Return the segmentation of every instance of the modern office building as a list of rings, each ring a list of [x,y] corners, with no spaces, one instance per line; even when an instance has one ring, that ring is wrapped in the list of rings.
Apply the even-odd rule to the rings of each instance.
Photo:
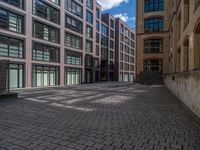
[[[162,75],[168,72],[168,63],[169,41],[169,35],[168,31],[169,25],[168,10],[169,0],[137,0],[137,15],[136,22],[137,22],[136,26],[137,42],[136,51],[137,55],[136,64],[136,76],[137,80],[140,80],[142,74],[147,73],[153,73]]]
[[[115,73],[117,81],[127,82],[131,82],[135,80],[135,33],[133,29],[129,29],[131,28],[119,18],[116,18],[115,23],[115,53],[116,69],[116,73]]]
[[[165,83],[170,90],[184,103],[193,111],[198,115],[200,115],[200,70],[200,23],[200,0],[137,0],[137,78],[140,78],[140,73],[145,71],[154,72],[158,72],[163,74]]]
[[[109,65],[106,71],[112,82],[113,78],[114,70],[112,67],[115,61],[114,56],[111,51],[114,53],[114,32],[112,37],[106,35],[110,40],[107,45],[102,45],[102,34],[104,34],[101,18],[101,6],[94,0],[32,0],[28,1],[24,0],[20,0],[10,1],[0,0],[0,60],[9,60],[9,86],[12,88],[35,87],[72,85],[76,84],[97,82],[101,80],[100,75],[102,76],[101,69],[106,69],[101,66],[103,57],[101,54],[102,49],[108,46],[107,56],[110,58],[105,62]],[[109,30],[107,34],[111,34],[110,31],[115,31],[113,27],[108,24]]]

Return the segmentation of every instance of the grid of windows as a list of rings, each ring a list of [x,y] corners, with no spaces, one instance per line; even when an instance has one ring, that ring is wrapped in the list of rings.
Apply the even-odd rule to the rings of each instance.
[[[163,52],[163,40],[161,39],[153,39],[149,40],[145,40],[144,43],[144,53],[159,53]]]
[[[20,58],[24,58],[24,41],[22,40],[17,39],[1,35],[0,36],[0,56],[9,57]]]
[[[82,50],[82,38],[79,37],[69,33],[65,33],[65,46],[77,49]]]
[[[75,0],[65,0],[65,9],[73,14],[77,15],[75,16],[83,17],[83,9],[80,5],[75,2],[73,1]]]
[[[81,67],[82,63],[82,54],[80,53],[75,52],[67,50],[65,52],[65,63],[67,64],[76,65],[80,65]]]
[[[148,12],[159,11],[163,11],[164,7],[164,1],[162,0],[145,0],[144,8],[144,12],[147,13]]]
[[[60,39],[59,41],[60,35],[59,37],[60,33],[59,29],[54,28],[50,26],[40,23],[36,21],[34,21],[33,24],[33,35],[36,39],[37,38],[49,41],[56,43],[59,43]]]
[[[81,71],[82,73],[81,69],[75,68],[65,68],[65,85],[74,85],[81,84]]]
[[[0,28],[6,29],[11,31],[20,33],[24,33],[24,16],[17,14],[14,13],[0,7]]]
[[[59,62],[60,55],[59,48],[54,47],[45,45],[42,45],[38,43],[33,43],[33,52],[32,50],[33,56],[32,54],[33,60],[41,61],[54,62]]]
[[[54,23],[58,24],[60,23],[59,18],[60,20],[60,14],[59,10],[58,10],[53,7],[49,5],[48,5],[41,0],[33,0],[33,14],[43,18]]]
[[[144,31],[147,32],[158,32],[163,31],[163,18],[152,18],[148,19],[145,19],[144,24]]]
[[[59,67],[51,66],[45,66],[33,65],[32,70],[32,77],[33,77],[32,79],[33,87],[39,87],[50,86],[54,86],[59,85]]]
[[[10,4],[14,6],[19,8],[24,9],[24,0],[0,0],[2,1]]]
[[[82,35],[82,30],[83,26],[82,22],[68,15],[66,15],[65,23],[65,27],[78,33],[81,33]]]

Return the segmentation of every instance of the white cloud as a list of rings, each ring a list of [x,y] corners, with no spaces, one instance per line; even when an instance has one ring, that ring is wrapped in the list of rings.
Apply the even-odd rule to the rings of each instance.
[[[135,17],[131,18],[129,18],[127,13],[122,14],[122,13],[118,14],[115,14],[114,16],[115,18],[119,18],[123,21],[125,22],[130,21],[135,21]]]
[[[130,0],[97,0],[100,5],[101,5],[103,10],[107,10],[112,8],[115,7],[119,6],[120,4],[124,2],[126,3]]]

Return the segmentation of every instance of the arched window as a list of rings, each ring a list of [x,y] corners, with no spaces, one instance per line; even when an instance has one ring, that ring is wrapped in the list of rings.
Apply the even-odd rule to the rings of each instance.
[[[189,70],[189,40],[187,37],[184,42],[183,56],[183,71],[185,71],[185,72]]]
[[[164,26],[163,22],[163,18],[161,17],[153,17],[155,18],[151,18],[145,19],[144,24],[144,31],[147,32],[159,32],[163,31],[163,26]]]
[[[184,29],[186,27],[189,21],[189,0],[184,0]]]
[[[198,21],[196,26],[195,29],[195,33],[194,48],[194,68],[196,69],[200,69],[200,43],[199,45],[200,41],[200,19],[199,17],[199,21]]]

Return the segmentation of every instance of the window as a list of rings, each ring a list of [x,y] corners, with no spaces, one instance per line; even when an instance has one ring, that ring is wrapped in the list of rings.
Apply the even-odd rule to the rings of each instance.
[[[145,40],[144,43],[144,53],[159,53],[163,52],[163,40],[161,39],[152,39],[148,40]]]
[[[82,73],[81,69],[75,68],[65,68],[65,85],[76,85],[81,84],[81,71]]]
[[[73,14],[75,14],[77,16],[82,18],[83,16],[83,9],[80,5],[75,2],[73,1],[75,0],[65,0],[65,9]]]
[[[181,47],[179,47],[177,53],[177,62],[176,60],[177,64],[176,66],[177,70],[176,72],[180,72],[181,70]]]
[[[110,41],[110,48],[113,49],[114,49],[114,43],[111,39]]]
[[[86,4],[87,8],[88,8],[92,10],[93,10],[93,0],[86,0]]]
[[[86,28],[86,37],[91,38],[93,38],[93,28],[87,25]]]
[[[60,0],[48,0],[50,1],[57,5],[60,5]]]
[[[24,17],[20,15],[16,14],[2,8],[0,8],[0,28],[6,29],[14,32],[20,33],[24,33]]]
[[[53,7],[49,5],[48,5],[41,0],[33,0],[33,14],[43,18],[54,23],[59,24],[60,22],[60,14],[59,10],[58,10]]]
[[[108,36],[108,27],[104,25],[101,26],[102,30],[101,28],[102,35],[107,36]]]
[[[33,43],[33,49],[32,54],[33,52],[32,58],[33,56],[33,60],[42,61],[53,62],[57,62],[57,64],[60,60],[60,55],[59,48],[54,47],[50,46],[42,45],[37,43]]]
[[[134,71],[134,65],[130,65],[130,71]]]
[[[145,0],[144,8],[144,12],[147,13],[148,12],[159,11],[163,11],[164,7],[164,1],[162,0]]]
[[[114,39],[114,33],[111,29],[110,32],[110,37]]]
[[[0,0],[14,6],[19,8],[24,9],[24,0]]]
[[[110,27],[113,28],[114,28],[114,20],[111,19],[110,22]]]
[[[186,39],[184,42],[183,58],[183,71],[188,71],[189,69],[189,39]]]
[[[181,24],[182,26],[181,21],[181,12],[178,16],[177,30],[178,38],[179,40],[181,36],[181,29],[182,27]]]
[[[17,39],[1,35],[0,36],[0,56],[7,57],[22,58],[24,58],[24,41],[22,40]]]
[[[86,21],[91,24],[93,24],[93,14],[91,12],[87,11],[86,16]]]
[[[82,50],[82,38],[79,37],[71,34],[69,33],[65,33],[65,46],[77,49]]]
[[[129,74],[128,73],[124,73],[124,77],[123,81],[126,82],[130,81],[129,80]]]
[[[74,31],[78,33],[82,34],[82,27],[83,29],[82,25],[83,26],[82,22],[78,20],[67,15],[66,14],[65,21],[65,27]]]
[[[184,0],[184,27],[186,27],[189,21],[189,0]]]
[[[149,19],[145,19],[144,24],[144,31],[147,32],[159,32],[163,31],[163,18],[153,18]]]
[[[194,39],[194,68],[196,69],[200,69],[200,43],[199,45],[200,41],[200,20],[198,21],[197,22],[195,26],[194,35],[195,38]]]
[[[100,10],[98,9],[96,9],[96,18],[100,19]]]
[[[100,49],[98,45],[96,45],[96,55],[99,56],[100,55],[99,51],[100,53]]]
[[[122,43],[120,45],[120,51],[124,51],[124,47]]]
[[[99,33],[96,33],[96,43],[99,43],[100,41]]]
[[[120,70],[123,70],[123,64],[124,63],[120,62]]]
[[[86,40],[86,52],[88,52],[92,53],[93,51],[93,45],[92,41]]]
[[[33,78],[32,79],[33,87],[37,87],[54,86],[59,85],[59,73],[60,75],[59,70],[60,70],[59,67],[53,66],[45,66],[33,65],[32,70],[33,76],[32,74]]]
[[[93,67],[93,57],[90,55],[86,55],[85,58],[85,66],[90,68]]]
[[[77,65],[81,66],[82,64],[82,54],[80,53],[75,52],[67,50],[65,52],[65,63],[68,64],[73,65]]]
[[[100,26],[99,21],[96,21],[96,30],[99,31],[100,31]]]
[[[129,64],[124,64],[124,69],[125,71],[129,71]]]
[[[36,39],[37,38],[49,41],[56,43],[59,43],[60,42],[60,38],[59,40],[60,37],[59,34],[60,36],[60,32],[59,29],[54,28],[50,26],[40,23],[36,21],[34,21],[33,24],[33,35]]]
[[[110,59],[114,59],[114,52],[112,51],[110,51]]]
[[[162,73],[162,60],[145,60],[144,63],[144,72],[155,72]]]
[[[12,89],[19,88],[23,88],[24,86],[24,65],[22,64],[15,64],[11,63],[10,65],[9,63],[9,87]]]

